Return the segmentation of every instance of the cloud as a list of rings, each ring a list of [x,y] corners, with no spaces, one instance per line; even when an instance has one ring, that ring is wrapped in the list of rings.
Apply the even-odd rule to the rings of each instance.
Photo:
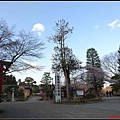
[[[111,30],[115,28],[116,27],[120,27],[120,24],[116,24],[120,21],[117,19],[112,22],[106,25],[108,26],[112,29]]]
[[[117,27],[120,27],[120,24],[118,24]]]
[[[30,64],[33,66],[34,66],[38,65],[36,63],[29,60],[24,60],[25,63]]]
[[[99,25],[97,25],[96,24],[95,29],[99,29]]]
[[[40,37],[41,33],[46,29],[44,29],[44,25],[43,25],[40,23],[36,23],[33,27],[31,31],[36,32],[37,32]]]

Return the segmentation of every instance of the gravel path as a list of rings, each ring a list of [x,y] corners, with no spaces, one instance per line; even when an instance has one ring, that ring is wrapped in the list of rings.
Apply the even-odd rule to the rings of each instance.
[[[119,116],[120,118],[120,97],[104,97],[102,102],[86,104],[67,105],[65,104],[55,104],[51,101],[38,101],[38,98],[36,97],[34,98],[29,99],[31,100],[21,102],[15,101],[17,102],[4,102],[0,103],[0,116],[1,120],[3,118],[40,118],[77,118],[110,118],[110,116]]]

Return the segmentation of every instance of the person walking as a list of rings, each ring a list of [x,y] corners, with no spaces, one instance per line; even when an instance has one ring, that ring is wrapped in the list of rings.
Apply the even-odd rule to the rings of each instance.
[[[107,89],[106,94],[108,98],[108,93],[109,93]]]
[[[111,98],[112,92],[112,91],[109,91],[109,95]]]

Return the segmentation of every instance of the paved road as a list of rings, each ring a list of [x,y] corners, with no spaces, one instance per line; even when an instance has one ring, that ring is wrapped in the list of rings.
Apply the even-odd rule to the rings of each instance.
[[[39,118],[39,119],[46,118],[83,118],[110,118],[110,116],[119,116],[120,118],[120,97],[105,97],[102,102],[97,103],[83,104],[75,105],[57,104],[52,103],[54,102],[48,101],[38,101],[37,98],[31,98],[30,100],[23,102],[4,102],[0,103],[0,116],[1,120],[3,118]]]

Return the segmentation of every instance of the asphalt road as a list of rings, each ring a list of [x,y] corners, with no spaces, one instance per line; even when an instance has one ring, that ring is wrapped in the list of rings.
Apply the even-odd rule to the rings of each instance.
[[[35,98],[33,98],[27,101],[21,102],[15,101],[17,102],[4,102],[0,103],[0,119],[7,118],[40,118],[38,119],[47,118],[51,119],[60,118],[97,118],[110,118],[110,116],[114,116],[120,117],[120,97],[105,97],[102,102],[86,104],[67,105],[65,104],[55,104],[51,101],[39,101]]]

